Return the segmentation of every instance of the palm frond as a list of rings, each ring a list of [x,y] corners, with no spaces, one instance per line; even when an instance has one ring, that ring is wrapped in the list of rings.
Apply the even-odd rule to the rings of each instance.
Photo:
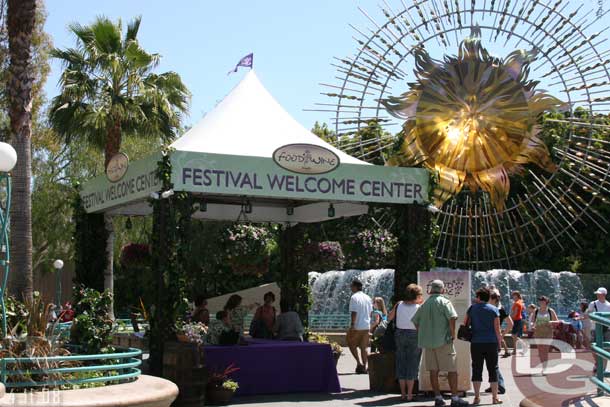
[[[94,42],[95,46],[100,53],[111,54],[120,54],[122,48],[120,23],[116,24],[108,18],[103,16],[99,16],[90,27],[91,31],[93,34]]]
[[[139,29],[141,22],[141,16],[136,16],[128,25],[125,37],[125,43],[128,43],[130,41],[136,40]]]

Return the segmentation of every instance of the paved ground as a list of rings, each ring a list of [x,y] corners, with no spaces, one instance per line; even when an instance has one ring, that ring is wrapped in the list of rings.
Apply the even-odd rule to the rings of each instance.
[[[507,393],[501,397],[506,407],[518,407],[523,400],[531,399],[535,404],[523,403],[524,407],[535,406],[551,407],[560,406],[580,406],[585,407],[610,406],[608,399],[602,400],[590,396],[595,393],[595,388],[589,383],[588,378],[593,366],[590,354],[581,352],[560,354],[551,354],[551,359],[556,360],[554,370],[543,376],[529,367],[538,364],[537,351],[532,351],[532,357],[524,356],[501,358],[500,366],[506,381]],[[339,362],[338,371],[343,392],[339,394],[295,394],[236,398],[232,405],[287,407],[304,406],[412,406],[416,407],[433,406],[433,399],[422,399],[414,403],[402,403],[399,395],[375,393],[368,390],[369,384],[367,375],[354,375],[355,361],[346,349]],[[481,405],[491,405],[491,395],[484,395]],[[472,401],[472,391],[467,396],[468,401]]]

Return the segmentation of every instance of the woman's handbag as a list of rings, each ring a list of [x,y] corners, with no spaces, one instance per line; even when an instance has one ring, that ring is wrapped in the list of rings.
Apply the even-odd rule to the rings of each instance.
[[[458,339],[469,342],[472,340],[473,333],[472,335],[472,329],[470,326],[460,325],[457,335]]]
[[[458,339],[469,342],[472,340],[473,335],[472,328],[470,322],[470,312],[471,308],[468,308],[467,313],[467,324],[465,325],[463,324],[459,327],[457,335]]]
[[[393,352],[396,350],[395,333],[395,321],[393,320],[388,323],[385,331],[381,339],[381,346],[382,352]]]

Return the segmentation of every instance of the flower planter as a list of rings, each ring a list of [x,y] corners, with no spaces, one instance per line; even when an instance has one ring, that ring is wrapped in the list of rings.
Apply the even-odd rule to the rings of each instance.
[[[185,343],[190,343],[190,341],[188,337],[184,334],[176,334],[176,339],[177,337],[178,342]]]
[[[206,404],[211,405],[226,405],[230,402],[233,397],[235,392],[232,390],[228,390],[221,387],[215,387],[209,386],[206,390]]]

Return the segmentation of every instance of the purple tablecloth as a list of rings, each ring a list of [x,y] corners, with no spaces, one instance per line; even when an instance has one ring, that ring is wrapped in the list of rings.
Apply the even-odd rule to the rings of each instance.
[[[330,346],[321,344],[281,341],[259,340],[251,340],[248,346],[205,346],[206,366],[211,370],[222,370],[232,363],[240,369],[231,376],[240,385],[236,395],[245,395],[308,392],[337,393],[341,391],[339,381]]]

